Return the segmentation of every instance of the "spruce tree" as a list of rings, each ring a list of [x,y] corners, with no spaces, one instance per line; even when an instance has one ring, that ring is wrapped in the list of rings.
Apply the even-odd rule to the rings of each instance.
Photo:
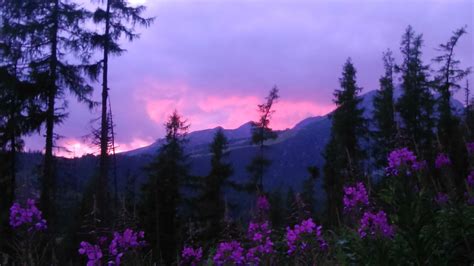
[[[445,149],[449,150],[450,142],[455,140],[453,137],[454,131],[457,127],[459,122],[457,118],[453,114],[451,103],[452,94],[461,88],[461,87],[458,83],[466,77],[470,72],[470,68],[464,69],[460,69],[460,60],[456,59],[454,50],[460,39],[466,32],[465,26],[453,32],[453,35],[447,43],[439,45],[439,50],[442,54],[433,59],[435,62],[441,65],[440,69],[437,72],[438,74],[436,78],[436,89],[440,95],[438,99],[438,108],[439,118],[437,127],[438,129],[438,133],[441,144]]]
[[[363,179],[363,160],[366,154],[360,146],[360,142],[367,136],[367,120],[363,117],[364,109],[359,106],[361,100],[359,96],[361,89],[356,83],[356,70],[349,57],[344,65],[342,76],[340,80],[341,89],[336,90],[334,94],[335,97],[334,102],[337,108],[331,115],[332,124],[330,139],[324,151],[325,164],[323,169],[324,175],[324,184],[327,195],[327,209],[329,222],[334,224],[340,221],[340,216],[342,212],[342,190],[345,183]]]
[[[429,66],[423,64],[421,56],[422,56],[421,50],[423,43],[422,35],[416,35],[411,26],[408,26],[402,38],[401,47],[401,52],[403,57],[403,61],[401,65],[396,67],[397,72],[401,73],[401,78],[402,94],[396,105],[397,109],[402,121],[401,125],[401,129],[404,140],[404,144],[417,153],[422,158],[429,162],[433,162],[434,126],[434,119],[433,115],[434,101],[431,91],[431,83],[429,79]]]
[[[121,38],[125,37],[128,41],[132,41],[140,36],[134,30],[136,25],[148,27],[152,24],[153,18],[144,18],[141,16],[147,7],[143,6],[131,7],[126,0],[98,0],[105,8],[98,7],[93,15],[93,21],[103,27],[103,33],[92,33],[91,40],[93,47],[100,49],[102,56],[101,60],[97,64],[89,66],[89,72],[92,77],[96,78],[101,71],[102,77],[101,112],[100,125],[100,158],[98,179],[96,183],[96,195],[98,208],[100,216],[104,216],[104,212],[108,209],[107,204],[107,192],[109,163],[108,153],[109,155],[110,131],[110,124],[107,107],[110,88],[108,84],[109,66],[109,56],[114,55],[121,55],[125,50],[121,48],[119,42]]]
[[[389,50],[383,54],[383,60],[385,72],[383,76],[379,80],[380,88],[376,93],[373,100],[373,108],[374,106],[373,117],[374,125],[375,129],[372,133],[374,141],[373,147],[375,164],[377,168],[383,167],[386,163],[386,159],[389,152],[396,146],[397,124],[395,120],[394,88],[393,78],[394,64],[394,59],[390,50]]]
[[[180,221],[178,211],[182,197],[180,190],[181,185],[187,181],[188,173],[187,157],[184,150],[184,145],[186,141],[186,137],[189,126],[176,110],[170,117],[165,125],[166,129],[166,135],[165,142],[161,147],[158,154],[152,163],[148,167],[149,181],[146,192],[143,213],[147,217],[143,217],[149,237],[149,241],[153,250],[153,257],[155,261],[162,260],[166,265],[170,265],[175,261],[178,254],[178,237]]]
[[[455,48],[461,38],[466,32],[465,26],[453,32],[453,36],[444,44],[440,44],[438,49],[442,54],[432,60],[440,65],[435,81],[435,87],[439,95],[437,102],[437,109],[439,117],[437,124],[437,130],[440,149],[443,152],[448,154],[452,162],[454,174],[453,178],[460,194],[464,191],[464,181],[462,177],[468,175],[468,156],[465,147],[465,143],[463,136],[462,128],[459,117],[454,113],[451,105],[452,95],[461,88],[459,82],[466,78],[470,72],[470,68],[464,69],[460,69],[460,60],[455,58]]]
[[[41,99],[44,104],[44,110],[46,137],[43,171],[41,179],[41,186],[40,205],[45,217],[50,225],[47,229],[54,231],[55,217],[55,201],[56,185],[53,154],[54,142],[57,136],[54,131],[55,125],[63,121],[67,114],[65,110],[67,106],[65,99],[68,92],[82,102],[86,102],[91,108],[93,103],[89,99],[92,92],[92,87],[88,85],[84,77],[82,64],[86,62],[90,55],[85,43],[85,39],[88,34],[85,30],[84,24],[89,14],[85,9],[81,8],[75,3],[64,0],[46,0],[44,1],[21,1],[25,6],[21,9],[22,15],[26,14],[23,27],[26,36],[30,41],[32,58],[29,64],[31,80],[41,91]]]
[[[258,150],[257,153],[248,166],[247,170],[251,175],[251,181],[249,185],[249,190],[253,190],[254,188],[259,192],[264,193],[264,174],[272,162],[266,157],[265,152],[267,148],[266,141],[277,139],[278,135],[270,127],[270,123],[274,110],[274,105],[279,98],[279,91],[277,87],[273,87],[266,98],[266,102],[257,106],[260,116],[258,121],[252,121],[252,144],[256,145]]]
[[[212,143],[210,145],[210,151],[212,155],[211,160],[211,169],[209,174],[204,179],[202,185],[202,191],[199,199],[199,216],[204,225],[204,238],[209,241],[216,240],[222,231],[222,223],[225,217],[224,194],[224,189],[227,184],[228,186],[228,178],[232,175],[233,171],[231,164],[226,161],[228,154],[228,141],[222,129],[218,129],[214,136]]]
[[[0,240],[0,250],[9,241],[8,224],[9,209],[15,198],[17,163],[17,154],[23,150],[24,142],[22,137],[40,128],[42,122],[38,88],[28,80],[28,65],[30,58],[30,39],[26,35],[33,29],[24,27],[25,20],[24,16],[30,11],[27,7],[28,1],[5,1],[0,1],[0,118],[0,194],[2,198],[0,205],[0,235],[4,236]]]

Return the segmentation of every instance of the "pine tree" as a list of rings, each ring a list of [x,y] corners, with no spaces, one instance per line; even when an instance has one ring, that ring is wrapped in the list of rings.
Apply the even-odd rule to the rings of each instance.
[[[365,157],[365,153],[360,146],[360,142],[366,137],[367,133],[366,121],[363,115],[364,109],[358,106],[361,101],[359,94],[361,90],[356,83],[356,70],[353,65],[350,57],[344,65],[342,77],[340,80],[341,90],[336,90],[334,94],[337,108],[331,115],[332,122],[331,135],[324,152],[325,164],[323,169],[324,173],[324,185],[327,195],[327,209],[329,222],[334,224],[340,221],[340,216],[342,212],[342,191],[344,183],[359,180],[363,177],[363,160]]]
[[[24,143],[22,137],[34,131],[39,129],[42,121],[40,113],[39,90],[27,78],[29,40],[25,36],[25,31],[23,27],[25,11],[23,10],[28,2],[10,1],[0,1],[0,114],[0,194],[2,198],[0,205],[0,235],[4,236],[0,240],[0,250],[9,239],[8,230],[8,217],[9,209],[15,198],[17,163],[17,153],[23,150]]]
[[[437,123],[437,132],[441,150],[449,155],[453,166],[454,175],[452,179],[461,194],[465,189],[463,177],[468,174],[468,156],[465,147],[465,142],[463,138],[462,126],[457,115],[453,114],[451,103],[452,94],[461,88],[459,82],[468,76],[470,72],[470,68],[464,69],[460,69],[460,60],[455,58],[455,48],[461,37],[466,33],[465,26],[453,32],[453,35],[447,43],[439,45],[439,50],[442,54],[436,57],[433,61],[441,65],[440,69],[437,72],[438,74],[435,79],[435,87],[440,95],[437,101],[437,108],[439,116]]]
[[[379,80],[380,84],[380,88],[376,93],[373,100],[374,111],[373,112],[373,118],[375,130],[372,132],[374,141],[374,156],[376,167],[380,168],[385,165],[387,156],[390,151],[395,148],[396,142],[397,128],[395,118],[394,89],[393,77],[394,63],[394,59],[390,50],[389,50],[383,54],[383,59],[385,71],[384,75]]]
[[[214,136],[212,143],[210,145],[210,151],[212,155],[211,160],[211,172],[203,179],[202,192],[199,198],[199,217],[205,225],[204,229],[205,239],[208,240],[216,240],[222,231],[221,225],[225,215],[224,196],[224,188],[228,183],[228,178],[232,175],[233,171],[231,164],[226,162],[228,141],[222,129],[218,129]]]
[[[166,124],[166,135],[165,142],[160,149],[159,153],[152,163],[148,166],[149,180],[148,189],[145,196],[145,207],[144,211],[148,217],[144,217],[147,230],[153,250],[153,256],[156,262],[161,258],[166,265],[170,265],[175,261],[178,254],[178,239],[179,215],[178,211],[180,202],[182,198],[180,191],[181,184],[185,183],[188,176],[188,167],[184,150],[184,145],[186,141],[186,137],[189,126],[183,118],[175,111],[170,117]]]
[[[400,66],[396,66],[396,70],[401,73],[402,89],[402,94],[396,103],[396,107],[400,115],[402,122],[400,127],[403,135],[405,145],[416,152],[421,158],[425,159],[429,162],[433,162],[433,149],[434,135],[433,137],[434,121],[433,115],[434,101],[433,96],[430,90],[431,83],[428,79],[429,75],[429,66],[423,64],[421,57],[422,54],[421,49],[423,42],[422,35],[416,35],[411,26],[408,26],[402,38],[401,47],[401,52],[403,56],[403,62]]]
[[[464,119],[465,129],[468,140],[474,140],[474,98],[471,98],[470,95],[469,81],[467,80],[466,79],[466,84],[464,89],[465,91],[465,108]]]
[[[98,7],[93,16],[94,22],[103,26],[104,30],[103,33],[94,33],[91,38],[92,45],[96,48],[99,48],[103,54],[102,58],[98,64],[89,66],[90,73],[92,77],[97,77],[101,70],[102,76],[101,113],[100,134],[100,160],[98,182],[96,182],[96,193],[99,212],[104,216],[104,213],[107,209],[107,190],[108,180],[109,160],[108,155],[109,151],[110,121],[108,121],[108,112],[107,107],[109,91],[108,83],[109,65],[109,55],[121,55],[125,50],[120,47],[119,40],[124,37],[131,42],[140,36],[134,31],[135,25],[149,27],[154,19],[140,17],[147,7],[143,6],[131,7],[126,0],[99,0],[99,2],[105,5],[105,11],[102,7]]]
[[[439,115],[438,126],[438,132],[441,144],[445,149],[449,150],[450,142],[455,140],[453,137],[454,131],[457,127],[459,122],[457,118],[453,116],[451,102],[452,94],[462,87],[457,83],[464,79],[470,72],[470,68],[464,69],[459,68],[460,60],[456,59],[454,50],[459,40],[466,32],[465,26],[453,32],[453,35],[447,43],[439,45],[439,51],[443,53],[443,54],[434,58],[434,62],[441,64],[440,68],[437,72],[438,74],[436,78],[436,88],[440,95],[438,102],[438,111]]]
[[[260,114],[259,120],[252,122],[252,144],[257,145],[258,151],[254,158],[248,166],[247,170],[251,175],[250,191],[255,187],[260,192],[264,193],[264,175],[271,162],[265,155],[265,152],[267,148],[266,141],[277,139],[278,135],[270,128],[270,122],[274,111],[273,109],[275,104],[279,97],[279,91],[277,87],[273,87],[266,99],[265,103],[258,105],[258,109]]]
[[[31,80],[42,91],[41,98],[44,104],[45,111],[44,115],[45,119],[46,138],[43,172],[41,180],[41,191],[40,206],[49,224],[49,230],[53,230],[55,222],[55,199],[56,187],[53,151],[55,137],[54,126],[66,117],[66,106],[65,98],[68,91],[81,102],[85,102],[92,108],[92,103],[89,98],[92,92],[92,87],[87,84],[83,75],[82,63],[86,61],[90,56],[84,41],[87,35],[85,31],[84,23],[88,16],[88,12],[70,1],[61,0],[29,1],[21,1],[24,5],[19,13],[24,17],[22,32],[29,41],[31,59],[29,63],[29,72],[31,76]],[[80,64],[70,63],[76,61]]]

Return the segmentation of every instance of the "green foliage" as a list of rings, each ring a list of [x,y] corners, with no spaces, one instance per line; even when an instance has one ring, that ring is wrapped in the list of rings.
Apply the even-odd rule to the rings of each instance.
[[[402,141],[401,145],[407,146],[412,150],[419,152],[421,157],[432,163],[434,155],[433,149],[434,139],[433,129],[435,125],[433,116],[434,104],[433,96],[430,90],[432,85],[429,79],[429,66],[423,64],[421,56],[422,56],[421,48],[423,44],[422,34],[416,35],[411,26],[408,26],[402,38],[401,47],[401,51],[403,58],[402,64],[396,66],[396,70],[401,74],[401,84],[403,93],[396,104],[396,108],[402,120],[401,127]]]
[[[145,190],[145,196],[142,208],[143,222],[153,249],[153,256],[156,261],[161,257],[167,265],[175,261],[178,253],[178,248],[180,217],[179,209],[182,202],[183,197],[180,190],[188,177],[188,172],[187,157],[184,152],[184,144],[189,126],[185,120],[175,111],[170,117],[166,125],[166,140],[160,149],[159,153],[154,160],[148,167],[149,177],[149,182]]]
[[[381,167],[385,164],[388,153],[396,147],[397,124],[395,120],[394,89],[393,77],[394,63],[394,59],[391,51],[389,50],[383,54],[383,58],[385,73],[379,80],[380,88],[376,93],[373,100],[374,111],[373,112],[373,118],[375,129],[372,133],[374,142],[373,146],[374,152],[374,159],[377,167]]]
[[[362,161],[366,155],[360,146],[361,140],[365,138],[367,134],[366,120],[363,116],[364,109],[359,107],[361,100],[358,96],[361,90],[356,83],[356,70],[349,57],[343,67],[343,72],[340,81],[341,89],[335,91],[334,95],[337,108],[331,115],[332,121],[331,134],[330,139],[324,151],[325,164],[323,169],[324,173],[324,186],[327,193],[328,200],[327,211],[330,223],[335,224],[339,222],[341,218],[342,206],[342,189],[344,182],[359,180],[363,177],[363,169]]]
[[[200,189],[200,194],[198,198],[197,209],[197,216],[203,227],[203,232],[199,240],[206,242],[212,242],[218,238],[222,232],[222,224],[225,218],[225,207],[224,188],[229,185],[228,179],[233,173],[232,165],[230,163],[226,162],[228,141],[222,129],[219,129],[215,134],[212,142],[209,147],[212,155],[211,160],[211,171],[205,178],[204,176]]]
[[[247,186],[249,191],[254,191],[255,188],[257,191],[264,192],[263,181],[266,170],[271,164],[271,162],[265,155],[265,151],[267,147],[265,143],[270,140],[275,140],[278,136],[270,127],[271,118],[274,112],[274,105],[279,98],[279,90],[274,86],[266,98],[266,102],[258,105],[258,108],[260,116],[258,121],[252,122],[252,144],[253,144],[258,146],[258,152],[248,166],[247,170],[251,175],[251,181]]]

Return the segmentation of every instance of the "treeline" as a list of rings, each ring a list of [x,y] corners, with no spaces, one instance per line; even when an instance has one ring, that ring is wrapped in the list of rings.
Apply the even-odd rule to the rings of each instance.
[[[46,232],[39,242],[45,250],[36,264],[60,265],[81,260],[77,254],[87,255],[90,265],[98,265],[104,256],[102,244],[114,232],[125,232],[114,234],[109,252],[119,263],[139,264],[156,262],[171,266],[179,261],[182,248],[189,245],[201,247],[200,256],[195,249],[184,249],[190,257],[201,257],[203,252],[215,254],[214,263],[219,264],[226,250],[244,252],[237,242],[221,242],[245,238],[244,224],[251,218],[265,225],[265,236],[270,238],[269,223],[275,227],[302,225],[287,231],[287,241],[291,251],[284,260],[298,249],[291,237],[304,232],[299,229],[307,226],[309,231],[317,233],[320,250],[328,248],[320,228],[315,226],[310,218],[339,234],[329,245],[354,236],[343,230],[355,226],[361,213],[348,217],[346,197],[355,190],[364,196],[364,204],[368,205],[368,193],[395,218],[400,213],[406,215],[396,220],[399,231],[413,235],[412,239],[392,231],[385,213],[364,212],[364,225],[368,228],[370,219],[379,219],[386,229],[385,236],[396,238],[401,235],[399,252],[423,265],[433,261],[428,252],[436,246],[422,242],[424,230],[431,220],[441,217],[432,204],[432,195],[441,193],[457,204],[451,210],[465,210],[466,197],[470,200],[470,187],[466,190],[466,178],[472,170],[472,151],[468,150],[474,138],[474,103],[466,79],[471,69],[463,69],[455,53],[456,46],[467,28],[456,30],[448,41],[439,46],[439,54],[430,65],[422,61],[423,38],[409,26],[403,35],[400,47],[402,61],[396,63],[390,50],[383,53],[384,73],[374,100],[374,111],[369,122],[364,114],[360,96],[362,89],[357,84],[356,69],[350,57],[344,64],[339,88],[334,93],[335,110],[331,115],[332,128],[330,139],[324,151],[325,164],[322,170],[308,165],[308,178],[301,192],[289,195],[286,203],[278,193],[265,187],[266,173],[271,166],[267,151],[278,135],[270,126],[275,104],[279,98],[279,89],[272,88],[262,104],[258,105],[259,116],[252,124],[252,144],[258,149],[248,167],[247,183],[237,183],[230,179],[234,170],[228,159],[228,140],[222,130],[217,131],[209,148],[211,169],[207,176],[192,176],[189,171],[189,159],[185,149],[189,124],[176,110],[165,123],[166,134],[165,141],[151,164],[146,168],[149,178],[138,198],[134,189],[134,178],[129,179],[120,206],[111,186],[110,159],[113,125],[108,107],[108,74],[109,56],[119,56],[125,51],[119,46],[122,39],[134,40],[137,36],[134,26],[150,26],[153,19],[141,17],[145,7],[130,7],[124,0],[103,0],[93,13],[70,1],[51,0],[45,1],[13,1],[1,0],[0,5],[1,18],[0,53],[0,142],[1,153],[0,186],[1,250],[6,261],[25,262],[11,246],[11,240],[19,241],[19,234],[13,229],[31,220],[18,220],[13,227],[11,206],[15,206],[14,217],[32,210]],[[68,225],[68,234],[57,230],[61,222],[56,219],[57,191],[54,156],[55,126],[67,117],[65,98],[69,92],[91,107],[101,105],[100,127],[93,132],[100,150],[98,171],[77,208],[81,214],[78,225]],[[23,149],[22,137],[38,131],[45,131],[45,150],[42,168],[39,213],[32,200],[26,209],[14,204],[18,153]],[[303,262],[340,262],[360,259],[359,263],[371,256],[359,258],[363,251],[339,243],[330,255],[308,257],[302,253]],[[237,202],[230,202],[225,194],[230,190],[246,193],[260,201],[253,215],[236,216],[233,210]],[[314,183],[322,176],[327,198],[323,214],[315,216]],[[471,239],[460,239],[461,243],[441,238],[440,242],[455,243],[457,250],[452,257],[465,252],[462,262],[472,259]],[[418,175],[419,182],[393,183],[393,176],[404,177],[398,170],[407,166]],[[463,114],[453,110],[451,97],[460,89],[466,92]],[[141,246],[146,251],[127,257],[116,250]],[[101,101],[97,103],[90,98],[96,83],[101,85]],[[394,165],[390,176],[386,178],[387,159],[391,156]],[[71,239],[72,249],[60,249],[61,239]],[[442,216],[455,220],[467,215],[461,212]],[[87,25],[96,22],[99,32],[90,31]],[[423,216],[417,223],[410,220],[410,214]],[[472,227],[460,226],[467,234],[472,236]],[[278,264],[278,260],[266,258],[267,264]],[[402,88],[400,97],[395,97],[396,87]],[[408,198],[419,205],[413,206],[404,201]],[[348,249],[359,251],[356,255],[345,253]],[[259,264],[252,255],[251,264]],[[369,251],[375,246],[364,246]],[[34,260],[27,255],[28,263]]]
[[[96,212],[101,221],[105,221],[108,216],[108,191],[110,140],[111,121],[108,106],[108,68],[110,56],[118,56],[126,52],[119,44],[123,41],[132,41],[140,36],[135,30],[136,26],[150,26],[154,19],[141,17],[146,8],[142,6],[133,7],[123,0],[91,1],[97,8],[93,12],[72,1],[58,0],[21,0],[0,0],[0,135],[1,139],[0,148],[1,163],[0,168],[0,194],[2,198],[0,205],[1,238],[0,245],[2,250],[6,249],[11,233],[8,228],[8,211],[15,198],[15,190],[17,166],[17,154],[24,148],[22,137],[35,132],[44,132],[45,139],[44,159],[40,181],[40,207],[50,225],[48,233],[52,239],[59,237],[55,229],[58,203],[57,201],[56,162],[52,151],[56,148],[55,140],[59,137],[55,131],[55,126],[67,118],[67,95],[74,95],[78,101],[92,108],[100,104],[101,110],[100,123],[97,130],[93,132],[100,147],[100,163],[99,170],[94,182]],[[102,96],[100,102],[96,102],[91,98],[94,84],[102,84]],[[91,28],[91,22],[97,26]]]

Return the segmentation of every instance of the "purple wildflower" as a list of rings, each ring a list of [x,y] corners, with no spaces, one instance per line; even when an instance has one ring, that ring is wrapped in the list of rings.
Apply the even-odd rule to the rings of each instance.
[[[327,245],[326,241],[322,238],[322,226],[317,226],[311,218],[300,222],[302,223],[297,225],[292,229],[287,226],[286,240],[288,247],[288,254],[291,255],[296,253],[299,251],[303,251],[309,248],[315,248],[321,251],[325,251],[327,249]],[[317,245],[311,244],[316,243]]]
[[[469,142],[471,143],[467,143],[466,146],[467,150],[469,154],[474,154],[474,142]]]
[[[84,241],[80,243],[79,254],[84,255],[86,255],[88,259],[87,266],[95,266],[100,265],[100,261],[103,256],[102,252],[99,246],[97,245],[93,245],[87,242]]]
[[[268,221],[265,221],[261,223],[255,222],[250,222],[248,230],[248,236],[252,243],[252,247],[248,251],[246,257],[248,263],[254,264],[258,264],[262,256],[268,255],[273,253],[273,243],[270,237],[272,231]]]
[[[434,199],[435,201],[438,205],[442,205],[446,204],[449,200],[449,196],[445,193],[441,192],[438,192]]]
[[[389,174],[395,176],[401,174],[405,174],[410,175],[412,170],[417,170],[421,166],[418,161],[416,157],[412,151],[405,147],[400,149],[394,150],[389,154],[388,159],[388,166],[386,169]]]
[[[384,237],[393,237],[394,233],[393,227],[388,224],[386,213],[384,211],[380,211],[377,213],[365,212],[362,217],[360,221],[360,226],[358,231],[361,238],[365,238],[367,236],[374,238],[379,236]]]
[[[223,242],[218,245],[218,248],[216,253],[213,258],[214,263],[217,265],[224,265],[229,263],[235,265],[244,265],[245,261],[244,254],[244,250],[239,242],[235,241],[227,242]]]
[[[33,199],[27,199],[27,205],[24,209],[18,202],[13,204],[10,209],[10,219],[9,224],[14,228],[18,228],[22,226],[27,226],[28,232],[35,231],[42,231],[47,229],[47,224],[46,220],[42,218],[42,213],[36,206],[36,201]]]
[[[468,176],[467,175],[467,180],[466,180],[469,187],[474,188],[474,169],[473,172],[472,170]]]
[[[440,169],[451,164],[451,162],[449,158],[446,154],[442,153],[438,154],[436,159],[435,162],[435,167],[436,169]]]
[[[265,212],[269,210],[270,209],[270,205],[268,199],[263,195],[262,195],[257,198],[257,209],[260,211]]]
[[[203,252],[201,247],[194,249],[195,248],[185,246],[182,252],[181,259],[181,265],[185,265],[194,266],[198,265],[201,261]]]
[[[346,211],[350,211],[360,205],[362,206],[366,206],[369,204],[367,191],[363,183],[362,182],[358,182],[355,186],[348,186],[344,187],[344,198],[343,196],[344,210]]]
[[[115,263],[116,265],[120,264],[121,259],[127,251],[144,246],[146,242],[143,240],[144,236],[144,231],[135,232],[131,229],[127,229],[121,234],[117,232],[114,232],[114,236],[109,246],[109,252],[111,256],[115,257]]]

